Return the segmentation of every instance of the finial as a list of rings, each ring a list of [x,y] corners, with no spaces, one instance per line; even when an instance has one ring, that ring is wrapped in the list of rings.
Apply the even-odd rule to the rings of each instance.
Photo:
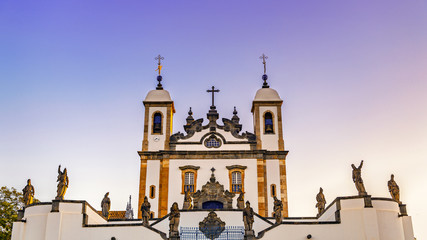
[[[192,116],[193,113],[191,107],[190,108],[188,114],[189,115],[186,119],[187,125],[185,125],[184,128],[187,126],[188,127],[194,120]]]
[[[237,115],[238,111],[237,113],[236,106],[234,106],[234,108],[233,115]]]
[[[233,116],[231,120],[233,120],[231,121],[237,124],[238,124],[240,119],[239,118],[237,115],[238,112],[237,111],[235,105],[234,107]]]
[[[262,88],[269,88],[269,86],[267,82],[268,77],[266,73],[266,61],[264,60],[269,59],[267,58],[269,57],[264,54],[261,55],[263,56],[258,57],[264,61],[262,62],[264,66],[264,73],[262,77],[262,78],[264,81]]]
[[[190,107],[188,114],[190,116],[192,116],[193,112],[192,113],[192,108]]]
[[[210,182],[213,183],[217,182],[216,181],[216,177],[215,179],[214,171],[216,170],[213,166],[211,169],[212,173],[210,178]]]
[[[157,60],[158,60],[158,68],[155,70],[158,71],[157,81],[159,82],[156,88],[156,90],[162,90],[163,88],[161,82],[162,81],[161,70],[162,69],[161,60],[164,60],[164,56],[163,58],[160,54],[154,59]]]

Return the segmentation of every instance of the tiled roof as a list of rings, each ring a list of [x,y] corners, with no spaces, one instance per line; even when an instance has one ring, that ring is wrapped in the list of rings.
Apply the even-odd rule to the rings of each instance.
[[[125,217],[126,211],[110,211],[109,214],[109,219],[126,219]],[[102,211],[98,211],[96,212],[102,216]]]

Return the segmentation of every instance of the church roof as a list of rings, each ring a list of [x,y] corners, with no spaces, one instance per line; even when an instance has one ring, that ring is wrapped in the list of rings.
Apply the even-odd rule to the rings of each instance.
[[[151,90],[147,95],[144,101],[145,102],[171,102],[172,100],[168,91],[162,89],[160,90],[155,89],[157,90]]]
[[[262,88],[257,91],[255,96],[254,101],[282,101],[282,100],[276,90],[275,90],[271,88]]]

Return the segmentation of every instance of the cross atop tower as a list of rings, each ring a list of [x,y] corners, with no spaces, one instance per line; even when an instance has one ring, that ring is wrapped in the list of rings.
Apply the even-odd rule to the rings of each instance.
[[[212,104],[210,108],[212,109],[216,109],[215,105],[214,104],[214,93],[221,91],[219,89],[215,89],[215,88],[213,85],[211,90],[207,90],[207,92],[211,92],[212,94]]]
[[[262,77],[262,78],[264,81],[262,88],[269,88],[269,86],[267,82],[268,77],[266,73],[266,59],[269,59],[267,58],[269,57],[264,54],[261,55],[263,56],[258,57],[263,60],[262,62],[264,66],[264,73]]]
[[[264,66],[264,74],[266,74],[266,61],[264,60],[269,59],[267,58],[269,57],[264,54],[261,55],[263,56],[258,57],[264,61],[262,62]]]
[[[158,68],[155,70],[158,71],[158,75],[157,78],[158,84],[156,88],[158,90],[162,90],[163,88],[161,82],[162,81],[161,70],[162,69],[161,60],[164,60],[164,56],[163,58],[160,54],[156,57],[155,56],[155,60],[158,60]]]

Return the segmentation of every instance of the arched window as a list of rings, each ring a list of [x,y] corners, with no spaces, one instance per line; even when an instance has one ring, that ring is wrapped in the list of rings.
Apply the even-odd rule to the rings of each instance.
[[[194,192],[194,173],[192,172],[185,172],[184,187],[184,192],[186,192],[188,191],[192,193]]]
[[[264,115],[264,133],[267,134],[274,134],[273,121],[273,117],[271,112],[266,112]]]
[[[242,190],[242,173],[239,171],[233,171],[232,174],[232,192],[237,193],[241,192]]]
[[[161,134],[162,132],[162,116],[160,112],[156,112],[153,116],[153,121],[152,128],[153,126],[152,133],[155,134]]]
[[[155,198],[155,186],[153,185],[151,185],[149,191],[149,196],[151,199]]]

